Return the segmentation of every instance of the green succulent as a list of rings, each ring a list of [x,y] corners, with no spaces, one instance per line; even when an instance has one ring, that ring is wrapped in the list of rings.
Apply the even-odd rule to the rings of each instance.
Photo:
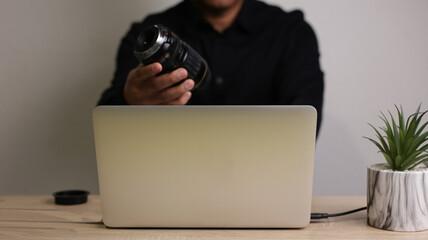
[[[378,139],[378,141],[365,137],[377,146],[385,158],[390,167],[394,171],[401,171],[410,170],[422,163],[428,161],[428,144],[423,145],[428,139],[428,131],[423,132],[428,123],[427,121],[421,126],[419,126],[423,117],[428,111],[420,112],[420,105],[416,112],[408,117],[406,123],[405,121],[402,107],[399,108],[395,106],[398,116],[398,121],[395,120],[392,114],[388,111],[390,118],[389,122],[387,118],[381,111],[381,116],[378,116],[382,119],[386,126],[378,128],[382,131],[377,130],[373,125],[369,124],[375,131]],[[386,133],[383,135],[379,132]]]

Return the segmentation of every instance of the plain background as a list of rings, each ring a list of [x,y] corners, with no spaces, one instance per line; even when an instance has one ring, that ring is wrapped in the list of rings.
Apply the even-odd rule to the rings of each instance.
[[[0,0],[0,194],[50,194],[55,191],[67,189],[85,189],[97,194],[98,187],[92,128],[91,112],[104,89],[108,86],[113,74],[116,52],[121,38],[129,28],[131,22],[140,20],[150,12],[156,12],[176,4],[178,0],[33,0]],[[326,82],[324,119],[317,145],[314,185],[314,195],[366,195],[366,169],[368,165],[384,161],[374,146],[361,136],[374,136],[367,123],[381,124],[378,118],[379,111],[394,110],[394,104],[401,104],[407,114],[412,113],[421,102],[423,109],[428,109],[428,1],[422,0],[269,0],[285,10],[300,9],[304,11],[306,19],[317,32],[322,57],[321,62]]]

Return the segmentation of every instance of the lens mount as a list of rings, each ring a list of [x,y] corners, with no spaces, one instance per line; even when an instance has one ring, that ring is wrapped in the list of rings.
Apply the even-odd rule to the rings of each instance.
[[[145,59],[151,56],[159,50],[164,42],[166,42],[167,38],[166,34],[165,36],[165,31],[162,31],[162,26],[156,25],[153,26],[153,27],[145,31],[151,31],[151,32],[156,39],[153,43],[153,45],[148,47],[146,50],[141,51],[140,52],[138,48],[134,53],[135,56],[142,59]],[[140,35],[139,40],[137,41],[142,41],[141,37],[145,35]]]

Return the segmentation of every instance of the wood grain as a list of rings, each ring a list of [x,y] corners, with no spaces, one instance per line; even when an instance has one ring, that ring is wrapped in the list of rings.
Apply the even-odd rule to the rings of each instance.
[[[0,196],[0,239],[166,239],[182,240],[191,239],[428,239],[428,231],[411,233],[391,232],[372,228],[366,224],[366,211],[346,216],[314,221],[306,228],[302,229],[108,229],[101,223],[102,219],[99,196],[90,196],[87,204],[72,206],[63,206],[55,205],[51,196]],[[332,213],[350,210],[365,206],[366,202],[365,197],[313,197],[312,212],[325,212]]]

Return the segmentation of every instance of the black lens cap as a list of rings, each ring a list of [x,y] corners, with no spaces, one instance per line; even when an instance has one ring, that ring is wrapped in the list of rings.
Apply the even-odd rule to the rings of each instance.
[[[60,191],[53,194],[55,198],[55,203],[61,205],[73,205],[86,203],[89,193],[88,191],[80,190],[68,190],[66,191]]]

